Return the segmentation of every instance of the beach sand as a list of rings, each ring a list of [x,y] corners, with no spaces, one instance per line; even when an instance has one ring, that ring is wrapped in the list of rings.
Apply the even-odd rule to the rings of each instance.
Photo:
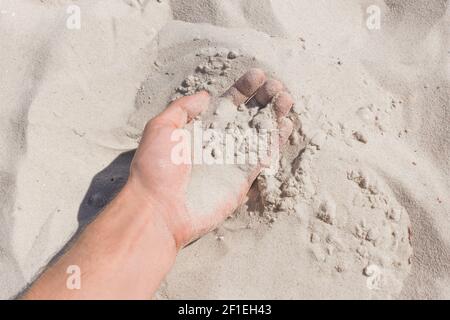
[[[78,0],[0,0],[0,18],[0,111],[0,299],[14,298],[62,248],[79,229],[106,205],[127,179],[129,164],[145,123],[165,108],[171,99],[206,88],[216,97],[248,69],[257,66],[284,83],[296,101],[290,116],[297,126],[281,158],[281,167],[276,175],[261,175],[248,195],[248,201],[217,229],[182,250],[173,269],[156,294],[161,299],[450,299],[450,8],[445,0],[370,0],[338,1],[316,0]],[[79,8],[80,29],[70,23]],[[208,197],[213,190],[197,188],[193,191]],[[372,23],[379,8],[381,24]]]

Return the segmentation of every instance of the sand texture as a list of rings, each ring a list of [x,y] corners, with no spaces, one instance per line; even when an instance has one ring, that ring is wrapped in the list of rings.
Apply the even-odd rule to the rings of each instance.
[[[0,0],[0,111],[0,299],[12,298],[27,285],[72,236],[106,205],[127,179],[128,168],[146,122],[165,108],[170,100],[207,89],[216,101],[208,113],[196,119],[203,127],[235,130],[271,128],[273,119],[268,109],[244,106],[233,111],[218,97],[249,68],[263,68],[269,76],[283,81],[296,102],[289,116],[295,128],[274,172],[261,174],[249,192],[247,202],[218,228],[185,248],[156,296],[160,299],[450,299],[450,8],[446,0],[355,0],[351,1],[307,0]],[[195,167],[189,196],[194,210],[207,210],[211,200],[223,190],[208,187],[211,178],[232,186],[248,168],[237,165],[222,171],[220,164]],[[380,29],[368,29],[366,9],[373,4],[382,10]],[[81,9],[81,30],[67,28],[68,6],[75,4]],[[220,156],[212,138],[205,147],[214,159]]]

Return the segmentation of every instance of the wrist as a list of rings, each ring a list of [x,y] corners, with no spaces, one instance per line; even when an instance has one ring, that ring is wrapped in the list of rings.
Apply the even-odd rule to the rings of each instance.
[[[125,218],[140,227],[140,232],[156,234],[161,239],[161,243],[167,245],[167,249],[170,251],[174,250],[176,254],[178,250],[177,247],[176,240],[164,217],[163,209],[158,203],[158,202],[147,196],[144,196],[132,183],[127,182],[115,199],[126,207],[126,210],[121,210],[127,217]]]
[[[185,208],[179,208],[175,207],[180,203],[167,203],[156,196],[153,195],[144,188],[137,182],[130,178],[125,185],[121,192],[124,196],[134,203],[136,207],[141,208],[138,212],[139,215],[143,215],[157,221],[161,232],[165,232],[175,246],[177,252],[182,248],[186,241],[184,234],[188,233],[186,227],[181,227],[188,224],[179,223],[178,219],[173,218],[187,216],[183,213]]]
[[[149,299],[156,291],[175,262],[177,251],[176,243],[173,236],[159,212],[155,203],[141,197],[128,183],[94,221],[89,224],[72,247],[34,283],[32,287],[24,298],[57,299]],[[77,265],[82,272],[82,290],[67,290],[66,285],[66,270],[69,265]]]

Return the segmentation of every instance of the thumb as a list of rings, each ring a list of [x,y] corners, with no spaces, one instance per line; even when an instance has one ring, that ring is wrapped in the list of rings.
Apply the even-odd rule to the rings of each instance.
[[[176,128],[182,128],[189,122],[198,115],[207,109],[209,105],[210,99],[208,92],[202,91],[191,96],[188,96],[178,99],[169,105],[163,112],[153,119],[153,124],[157,124],[166,126],[170,126]]]

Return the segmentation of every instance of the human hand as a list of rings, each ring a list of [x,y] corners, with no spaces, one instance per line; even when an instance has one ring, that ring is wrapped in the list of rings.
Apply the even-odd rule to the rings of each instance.
[[[208,92],[201,92],[192,96],[181,98],[169,105],[167,109],[150,121],[146,125],[140,145],[137,150],[131,166],[130,177],[125,187],[142,200],[153,204],[163,218],[174,238],[178,249],[214,228],[233,212],[243,201],[252,184],[263,169],[261,164],[256,165],[249,169],[236,186],[230,186],[230,191],[216,195],[216,206],[207,212],[196,212],[187,205],[187,194],[189,183],[192,178],[192,166],[187,163],[174,163],[172,156],[172,150],[178,143],[172,139],[175,130],[182,129],[198,115],[207,109],[210,102],[210,98]],[[286,117],[293,104],[293,99],[284,89],[282,84],[275,80],[267,80],[263,71],[258,69],[252,69],[240,78],[223,96],[233,102],[236,107],[253,99],[264,106],[272,102],[277,120],[281,146],[285,144],[292,131],[293,123]],[[218,183],[212,179],[209,184]]]

